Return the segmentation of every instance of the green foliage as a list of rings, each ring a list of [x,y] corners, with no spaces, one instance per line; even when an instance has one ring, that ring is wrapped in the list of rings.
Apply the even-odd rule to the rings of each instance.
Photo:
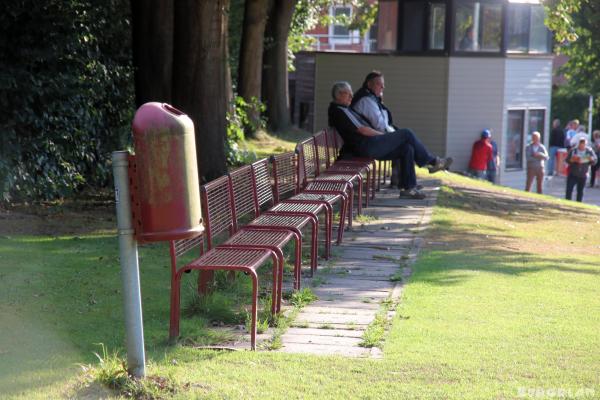
[[[140,379],[133,378],[127,373],[126,361],[119,356],[118,352],[109,353],[105,345],[100,343],[102,350],[102,355],[94,353],[100,363],[96,366],[87,365],[82,367],[89,381],[95,381],[111,389],[116,391],[121,395],[127,398],[142,399],[152,400],[169,398],[182,389],[171,377],[166,377],[150,376]]]
[[[301,308],[309,304],[314,301],[318,300],[318,298],[310,288],[303,287],[301,290],[293,292],[290,299],[291,304],[296,307]]]
[[[580,7],[588,1],[586,0],[547,0],[543,2],[546,9],[546,25],[554,32],[557,42],[561,43],[566,42],[573,42],[577,40],[578,36],[574,28],[575,24],[573,20],[573,14],[579,11]]]
[[[365,0],[354,0],[350,1],[338,0],[299,0],[296,5],[290,28],[290,33],[288,39],[288,67],[292,72],[294,69],[293,62],[295,58],[293,54],[303,50],[310,49],[316,40],[304,34],[319,25],[328,25],[333,23],[348,26],[349,29],[355,30],[359,30],[361,35],[364,35],[370,28],[375,21],[378,9],[378,1],[371,4]],[[351,18],[349,18],[343,15],[335,17],[329,14],[329,8],[336,5],[348,5],[352,6],[354,11]]]
[[[123,145],[128,134],[133,108],[133,74],[130,51],[129,3],[124,0],[112,0],[103,2],[50,0],[42,2],[24,0],[13,4],[0,17],[0,158],[0,194],[3,201],[14,200],[47,199],[66,196],[84,185],[102,186],[107,184],[110,170],[108,163],[110,152]]]
[[[558,50],[569,57],[568,62],[562,66],[559,72],[565,75],[567,83],[553,93],[553,115],[564,120],[578,118],[587,126],[588,114],[588,97],[591,93],[595,97],[594,110],[595,121],[594,126],[598,126],[598,116],[600,112],[600,102],[598,98],[600,94],[600,39],[600,7],[590,2],[582,2],[579,8],[568,16],[572,22],[571,27],[578,38],[576,41],[559,46]]]
[[[240,149],[239,143],[245,140],[245,132],[255,132],[266,128],[266,120],[260,116],[266,109],[265,105],[261,101],[254,97],[248,103],[240,96],[235,96],[234,101],[231,107],[232,111],[227,113],[226,117],[228,125],[227,128],[226,153],[228,165],[240,165],[256,159],[256,156],[244,150]],[[252,116],[258,116],[253,119]]]

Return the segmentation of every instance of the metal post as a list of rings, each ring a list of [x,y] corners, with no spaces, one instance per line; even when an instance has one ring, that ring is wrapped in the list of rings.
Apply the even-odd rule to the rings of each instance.
[[[127,360],[129,374],[139,378],[145,376],[145,356],[140,285],[137,244],[134,234],[131,212],[131,203],[128,172],[128,151],[117,151],[112,153],[112,157],[115,191],[119,244],[119,250],[123,291],[125,317]]]
[[[590,142],[593,141],[592,133],[593,131],[592,127],[593,107],[593,97],[591,94],[589,97],[588,122],[588,132],[589,134]]]

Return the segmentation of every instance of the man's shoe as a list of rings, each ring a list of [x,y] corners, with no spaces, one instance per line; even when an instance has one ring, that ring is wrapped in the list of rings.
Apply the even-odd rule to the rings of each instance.
[[[454,160],[450,157],[445,158],[441,158],[437,157],[435,163],[432,165],[428,167],[429,173],[433,173],[437,172],[441,170],[447,170],[450,166]]]
[[[419,184],[417,184],[414,188],[420,191],[421,190],[424,188],[423,185]],[[404,188],[398,186],[398,188],[402,191],[406,189],[402,189]]]
[[[425,199],[426,195],[422,192],[419,190],[415,188],[407,190],[402,190],[401,189],[399,198],[419,199]]]

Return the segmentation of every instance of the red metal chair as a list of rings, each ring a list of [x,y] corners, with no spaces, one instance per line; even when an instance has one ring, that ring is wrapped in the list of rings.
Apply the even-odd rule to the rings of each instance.
[[[311,271],[315,270],[317,265],[317,248],[318,222],[316,218],[306,213],[293,211],[272,213],[266,212],[261,214],[262,209],[267,209],[271,199],[266,191],[258,186],[264,186],[263,180],[256,179],[252,166],[244,166],[232,172],[232,185],[234,204],[236,204],[239,212],[236,216],[238,221],[248,216],[252,219],[249,223],[239,228],[240,231],[249,230],[275,230],[295,233],[299,239],[296,246],[296,261],[294,274],[295,278],[294,287],[299,289],[301,278],[301,240],[303,236],[301,230],[310,224],[312,228],[311,243]],[[270,191],[270,181],[267,176],[266,183]],[[248,176],[252,178],[248,185]]]
[[[235,246],[213,247],[212,241],[215,236],[225,233],[232,235],[234,227],[234,216],[231,204],[229,178],[224,176],[201,187],[205,228],[205,237],[208,250],[198,258],[181,267],[177,267],[177,258],[194,247],[199,247],[202,253],[203,241],[197,238],[175,241],[171,241],[171,311],[169,336],[171,341],[179,337],[180,301],[181,278],[183,273],[194,270],[200,270],[199,285],[201,291],[214,270],[241,271],[247,274],[252,280],[251,349],[256,349],[256,326],[258,299],[258,277],[256,270],[268,260],[272,260],[273,281],[271,313],[276,313],[278,305],[280,301],[279,276],[283,266],[277,253],[269,248],[255,246],[233,247]]]
[[[254,176],[259,210],[267,208],[262,214],[278,214],[285,215],[291,213],[309,216],[313,218],[318,222],[318,215],[324,212],[325,236],[325,259],[329,259],[331,246],[332,218],[332,209],[328,203],[316,201],[278,201],[274,195],[274,189],[269,171],[269,165],[267,159],[262,159],[252,164],[252,168]]]
[[[315,148],[315,153],[317,161],[317,176],[322,177],[325,175],[336,175],[355,174],[354,180],[361,183],[361,190],[365,195],[365,207],[368,207],[371,194],[375,192],[371,190],[371,163],[366,164],[348,163],[341,162],[330,165],[329,152],[327,140],[327,131],[323,130],[313,136]],[[366,182],[362,175],[364,172],[366,176]],[[359,196],[361,203],[363,199]]]
[[[344,142],[335,129],[330,127],[331,128],[326,129],[330,161],[331,164],[336,163],[349,163],[351,164],[356,163],[360,165],[371,165],[370,169],[372,170],[372,185],[376,191],[380,190],[381,181],[385,182],[388,171],[387,165],[391,162],[389,161],[380,161],[367,158],[354,157],[347,159],[337,159],[340,153],[341,148]],[[373,193],[371,198],[374,198]]]
[[[333,218],[333,206],[339,202],[340,214],[340,221],[338,229],[338,233],[337,244],[341,244],[343,236],[345,217],[347,210],[348,202],[348,198],[345,194],[341,193],[334,194],[298,192],[298,173],[297,154],[294,152],[288,152],[271,156],[271,161],[273,166],[274,190],[274,198],[276,203],[295,203],[322,204],[327,207],[327,218],[329,218],[329,225],[330,229],[328,241],[329,246],[331,242],[331,230]]]
[[[332,194],[344,194],[348,199],[347,215],[348,221],[348,226],[352,227],[354,187],[351,181],[354,176],[332,175],[327,175],[320,179],[316,178],[316,153],[314,149],[314,140],[311,136],[311,138],[299,143],[296,148],[298,156],[298,192],[307,193]],[[361,185],[357,185],[360,189]]]
[[[374,199],[375,190],[378,190],[380,183],[378,174],[380,170],[377,166],[376,160],[370,158],[360,157],[355,157],[348,159],[337,159],[342,146],[343,142],[334,128],[325,129],[325,139],[326,143],[325,147],[327,152],[327,161],[328,168],[337,168],[349,166],[354,166],[365,172],[367,174],[367,186],[371,192],[371,199]],[[378,176],[377,181],[377,189],[375,188],[376,176]],[[368,195],[367,197],[367,207],[368,205]],[[368,183],[370,179],[371,184]]]

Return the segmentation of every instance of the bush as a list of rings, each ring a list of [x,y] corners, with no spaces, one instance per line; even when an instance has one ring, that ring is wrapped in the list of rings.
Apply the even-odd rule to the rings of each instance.
[[[109,164],[110,152],[124,146],[127,142],[134,108],[133,71],[130,50],[129,2],[122,0],[108,0],[103,2],[50,0],[46,1],[26,0],[12,3],[0,16],[0,168],[0,193],[2,201],[48,199],[66,196],[84,185],[103,186],[108,184],[110,169]]]

